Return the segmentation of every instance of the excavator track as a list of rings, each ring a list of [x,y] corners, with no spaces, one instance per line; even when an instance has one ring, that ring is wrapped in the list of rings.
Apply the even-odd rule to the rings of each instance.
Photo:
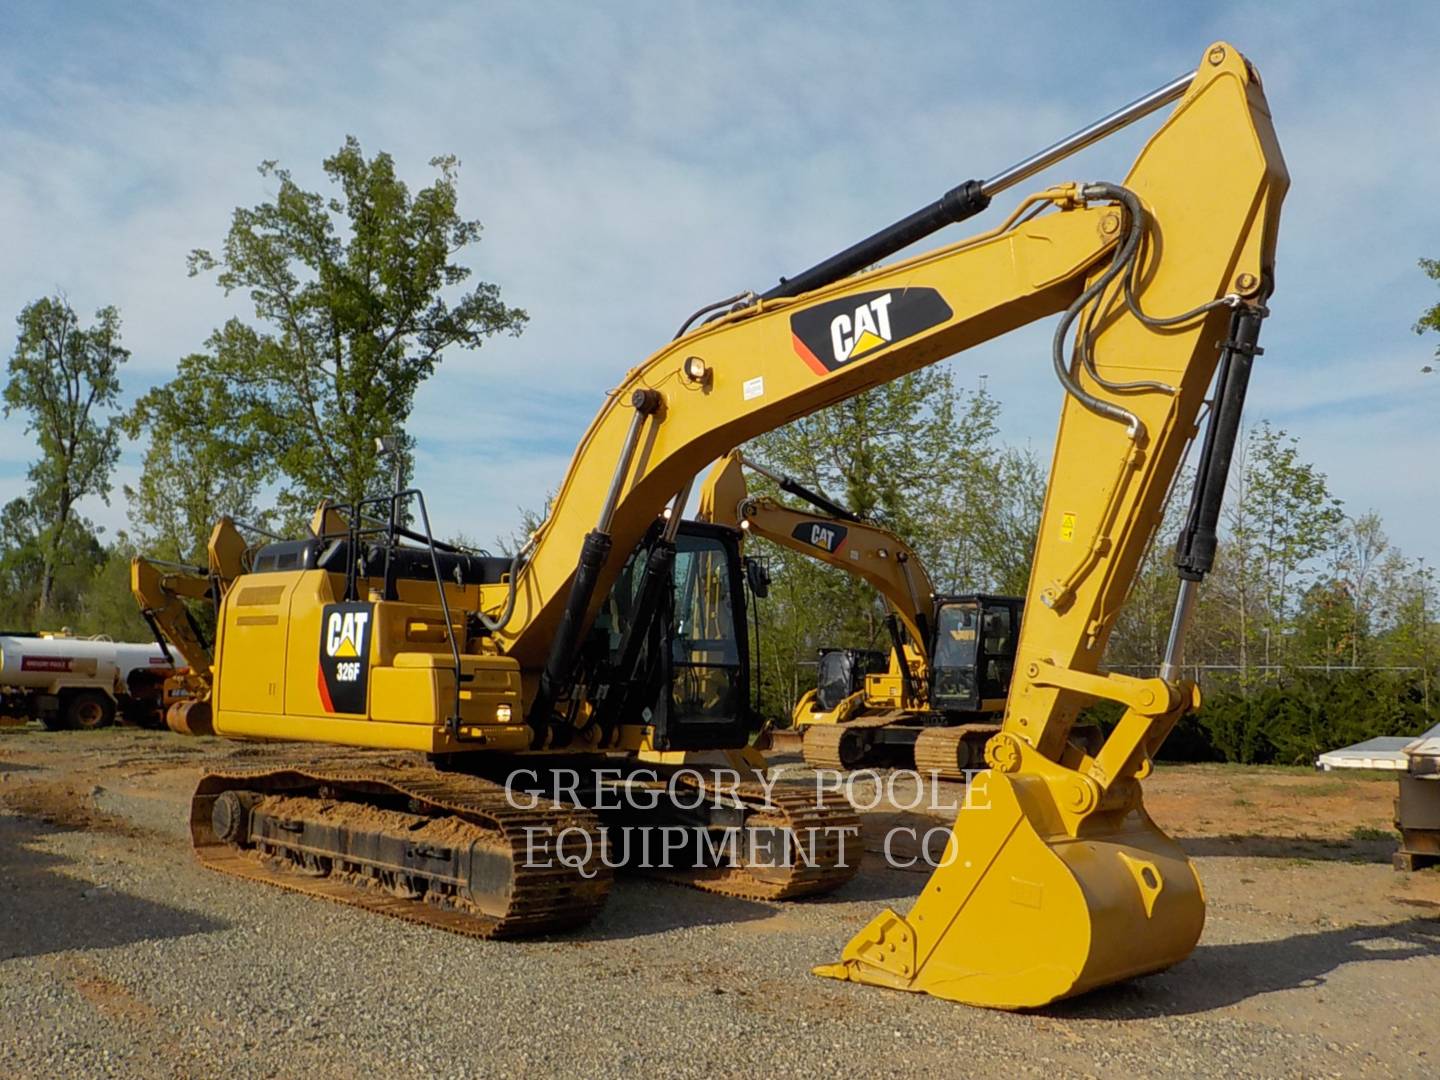
[[[415,766],[349,765],[209,773],[199,781],[191,806],[191,837],[199,861],[212,869],[456,933],[483,938],[522,937],[564,930],[585,924],[601,909],[613,878],[602,857],[604,836],[593,813],[573,807],[543,803],[532,809],[515,807],[501,783]]]
[[[897,722],[906,715],[898,711],[860,717],[843,722],[810,724],[805,730],[801,749],[806,764],[814,769],[848,771],[864,767],[870,746],[865,734],[866,730],[888,726]]]
[[[894,760],[878,761],[878,755],[866,736],[867,731],[898,725],[908,727],[916,721],[913,713],[891,711],[833,724],[813,724],[806,729],[802,749],[805,761],[810,768],[843,771],[875,766],[896,767]],[[966,771],[984,767],[984,747],[990,738],[1001,730],[998,724],[971,723],[945,726],[929,726],[920,730],[913,745],[913,758],[901,767],[912,765],[921,774],[936,774],[944,780],[964,780]]]
[[[985,767],[984,748],[989,739],[1002,730],[998,724],[963,724],[954,726],[928,728],[921,732],[913,746],[915,767],[921,775],[934,775],[947,780],[964,780],[966,771]]]
[[[687,870],[660,870],[660,877],[710,892],[752,900],[777,901],[829,894],[849,881],[858,871],[862,854],[859,819],[851,805],[835,798],[824,799],[813,786],[775,784],[767,794],[764,785],[753,783],[726,787],[723,795],[736,797],[748,809],[744,829],[753,833],[782,839],[761,853],[762,857],[754,862]],[[685,782],[697,792],[706,786],[700,781],[686,775]]]

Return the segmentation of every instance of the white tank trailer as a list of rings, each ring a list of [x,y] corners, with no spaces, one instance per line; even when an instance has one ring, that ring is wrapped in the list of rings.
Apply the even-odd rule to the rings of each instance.
[[[128,643],[77,637],[62,633],[19,634],[0,634],[0,714],[17,719],[37,719],[49,729],[71,728],[92,729],[109,725],[119,714],[129,721],[147,726],[163,726],[164,680],[175,672],[174,661],[155,643]]]

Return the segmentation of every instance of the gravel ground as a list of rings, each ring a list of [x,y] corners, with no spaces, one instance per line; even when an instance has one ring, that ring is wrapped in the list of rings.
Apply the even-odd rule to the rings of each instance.
[[[1211,905],[1204,940],[1192,958],[1172,970],[1027,1015],[1005,1014],[810,977],[808,967],[828,960],[885,903],[905,908],[925,879],[872,863],[838,895],[825,901],[774,905],[730,900],[634,878],[620,879],[602,916],[581,932],[544,941],[492,943],[460,938],[203,871],[188,855],[183,827],[187,791],[205,761],[276,752],[151,732],[49,733],[28,729],[0,731],[0,839],[0,1076],[534,1076],[898,1075],[1435,1075],[1429,1020],[1440,1013],[1440,871],[1404,878],[1388,868],[1389,843],[1367,831],[1389,811],[1390,783],[1214,768],[1162,769],[1146,784],[1157,816],[1196,857]],[[1291,812],[1285,837],[1267,834],[1254,806],[1258,792]]]

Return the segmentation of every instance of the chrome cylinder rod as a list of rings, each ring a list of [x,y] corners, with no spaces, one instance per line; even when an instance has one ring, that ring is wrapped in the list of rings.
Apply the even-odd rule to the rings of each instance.
[[[1194,71],[1186,73],[986,180],[981,183],[981,190],[986,197],[992,197],[1139,119],[1180,98],[1194,81]]]
[[[1184,643],[1193,612],[1199,584],[1197,580],[1182,578],[1177,598],[1164,657],[1159,670],[1159,678],[1173,685],[1179,681],[1183,665]]]
[[[658,409],[660,401],[658,392],[651,389],[638,389],[631,395],[631,405],[634,410],[629,428],[597,521],[596,531],[606,534],[610,532],[614,514],[638,446],[641,431],[646,419]]]
[[[662,535],[664,542],[668,544],[674,543],[683,518],[684,513],[694,482],[693,476],[679,491],[665,513],[665,524]]]
[[[1121,128],[1179,98],[1195,78],[1194,72],[1185,74],[984,181],[968,180],[946,192],[938,199],[863,240],[792,277],[783,279],[760,297],[767,300],[800,295],[839,280],[887,258],[945,226],[963,221],[985,210],[993,196]]]

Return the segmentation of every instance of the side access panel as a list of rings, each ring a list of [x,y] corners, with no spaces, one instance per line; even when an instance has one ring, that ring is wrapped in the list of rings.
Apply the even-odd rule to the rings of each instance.
[[[278,573],[241,577],[233,587],[224,605],[215,685],[216,731],[226,733],[219,718],[226,710],[279,716],[285,712],[286,666],[291,598],[301,575]]]

